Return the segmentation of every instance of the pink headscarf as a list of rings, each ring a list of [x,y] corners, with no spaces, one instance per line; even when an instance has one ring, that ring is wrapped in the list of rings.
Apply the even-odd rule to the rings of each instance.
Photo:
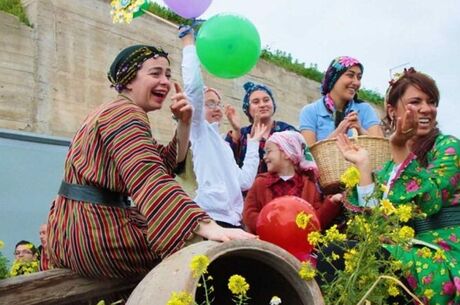
[[[267,140],[267,142],[271,142],[277,145],[289,158],[294,164],[304,171],[313,171],[314,175],[317,176],[318,168],[311,154],[303,137],[299,132],[288,130],[289,131],[276,132],[271,135]]]

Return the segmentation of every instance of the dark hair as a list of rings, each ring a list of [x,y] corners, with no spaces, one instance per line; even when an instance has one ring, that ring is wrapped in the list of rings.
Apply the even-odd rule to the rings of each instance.
[[[407,90],[409,86],[413,86],[425,93],[433,101],[435,106],[438,108],[440,96],[439,90],[434,80],[429,76],[423,73],[416,71],[413,67],[405,70],[399,79],[390,81],[390,86],[387,90],[387,93],[385,99],[385,104],[396,108],[401,98]],[[433,146],[436,138],[439,133],[439,128],[435,128],[425,136],[414,143],[412,150],[417,157],[418,161],[424,166],[427,166],[427,153]],[[394,119],[390,117],[389,118],[388,111],[384,120],[384,125],[394,131]]]
[[[31,245],[31,246],[30,250],[32,251],[33,255],[38,254],[38,250],[33,243],[30,242],[25,240],[22,240],[18,242],[15,246],[15,252],[17,248],[17,247],[21,245]]]

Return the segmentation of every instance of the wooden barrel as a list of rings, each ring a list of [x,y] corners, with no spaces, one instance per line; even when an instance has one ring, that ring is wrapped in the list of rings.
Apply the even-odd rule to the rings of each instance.
[[[229,277],[234,274],[238,274],[244,277],[250,286],[248,293],[250,299],[248,304],[269,305],[272,297],[277,296],[281,298],[282,304],[297,305],[324,305],[320,290],[315,281],[303,281],[298,274],[300,263],[294,256],[273,244],[258,240],[238,240],[224,243],[205,241],[190,245],[167,258],[147,274],[134,290],[127,301],[127,305],[165,305],[173,292],[186,292],[192,295],[199,305],[204,298],[202,287],[198,288],[198,279],[193,278],[189,265],[192,258],[196,255],[207,255],[210,261],[208,272],[213,277],[212,284],[214,288],[214,304],[223,305],[234,305],[231,294],[227,286]]]

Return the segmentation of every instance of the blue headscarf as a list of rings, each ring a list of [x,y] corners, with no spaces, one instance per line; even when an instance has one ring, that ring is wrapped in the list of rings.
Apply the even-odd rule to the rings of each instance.
[[[273,103],[273,110],[275,113],[276,109],[276,103],[271,90],[270,88],[262,84],[257,84],[250,81],[247,81],[243,86],[244,89],[246,93],[244,95],[242,108],[244,112],[248,117],[251,123],[253,120],[249,112],[250,98],[251,94],[256,91],[263,91],[267,93],[270,97]]]

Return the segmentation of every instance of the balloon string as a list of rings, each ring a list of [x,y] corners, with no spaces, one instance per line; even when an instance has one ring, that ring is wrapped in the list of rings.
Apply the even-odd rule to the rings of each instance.
[[[178,25],[171,22],[161,17],[156,15],[149,11],[142,8],[141,9],[144,13],[149,15],[169,25],[177,29]]]

